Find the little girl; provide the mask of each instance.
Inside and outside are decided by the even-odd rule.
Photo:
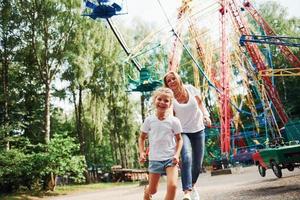
[[[139,147],[140,157],[139,159],[142,163],[146,161],[145,144],[145,140],[149,138],[149,165],[148,169],[149,173],[149,185],[145,188],[144,195],[144,200],[151,200],[153,194],[157,193],[158,183],[161,175],[167,174],[167,192],[164,200],[174,200],[176,193],[178,174],[178,167],[179,157],[183,142],[181,136],[182,128],[179,119],[171,115],[171,108],[173,97],[173,92],[168,88],[158,88],[153,95],[153,101],[156,113],[147,117],[144,122],[141,128],[141,133],[139,137]]]

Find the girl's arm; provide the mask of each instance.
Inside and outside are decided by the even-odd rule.
[[[209,113],[201,100],[199,96],[195,96],[196,99],[199,107],[200,109],[203,114],[203,118],[205,125],[207,125],[209,128],[211,125],[211,121],[209,115]]]
[[[139,152],[140,156],[139,157],[139,162],[144,163],[146,160],[145,143],[146,138],[147,140],[147,133],[143,132],[141,132],[138,140]]]
[[[175,164],[179,163],[179,158],[180,154],[183,144],[183,140],[181,134],[182,133],[179,133],[175,135],[176,143],[176,147],[175,154],[173,159],[173,163],[177,163]]]

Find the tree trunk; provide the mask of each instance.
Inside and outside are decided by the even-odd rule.
[[[44,133],[45,131],[44,139],[46,144],[48,144],[50,141],[50,99],[51,101],[50,92],[50,85],[51,81],[49,80],[48,80],[45,86],[46,86],[45,97],[45,103],[44,120]]]
[[[120,158],[118,164],[120,163],[122,167],[124,167],[123,154],[121,142],[120,133],[117,123],[117,115],[116,106],[114,102],[113,105],[113,116],[114,120],[113,120],[114,122],[113,133],[115,136],[116,141],[117,145],[117,148],[119,152]]]
[[[56,186],[56,182],[57,176],[51,172],[51,173],[45,176],[44,179],[43,190],[46,191],[54,191]]]
[[[3,52],[4,58],[2,64],[2,77],[3,95],[3,109],[4,113],[3,118],[3,122],[6,128],[8,125],[8,94],[8,68],[9,70],[8,55],[6,45],[6,39],[4,38],[3,42],[4,54]],[[9,150],[10,148],[10,144],[8,140],[5,145],[6,150]],[[7,132],[5,136],[8,137],[9,137],[9,132]]]
[[[77,135],[79,131],[78,127],[77,123],[78,125],[78,110],[76,102],[77,101],[76,98],[76,94],[74,90],[71,90],[72,92],[73,101],[74,105],[75,117],[76,127]]]
[[[127,168],[128,168],[129,164],[128,166],[128,161],[129,157],[127,155],[129,154],[130,156],[130,149],[127,150],[126,146],[126,142],[124,139],[121,143],[122,148],[124,152],[124,167]],[[131,131],[127,129],[127,122],[124,123],[126,123],[124,132],[122,133],[125,134],[126,134],[126,131]],[[127,120],[127,119],[128,118],[124,119]]]
[[[78,135],[80,143],[80,152],[83,154],[81,155],[85,155],[85,143],[82,127],[82,118],[83,112],[82,95],[82,90],[83,90],[81,85],[79,85],[79,91],[78,108],[78,116],[77,127]]]
[[[74,105],[75,114],[76,126],[77,135],[79,140],[80,146],[80,151],[82,155],[85,155],[84,144],[84,140],[82,130],[82,96],[82,88],[83,87],[79,86],[79,91],[78,89],[79,94],[78,99],[78,106],[76,102],[77,102],[76,95],[75,91],[72,90],[72,93]]]
[[[78,105],[75,103],[77,102],[76,95],[75,91],[72,90],[73,99],[74,105],[75,115],[76,123],[76,127],[77,135],[79,140],[80,146],[80,153],[85,157],[85,161],[87,161],[86,157],[85,146],[85,139],[83,134],[82,125],[83,108],[82,99],[82,93],[83,89],[81,85],[79,85],[79,89],[78,101]],[[85,169],[84,174],[84,175],[86,179],[86,183],[91,183],[91,178],[89,172],[88,174],[88,169]]]
[[[128,131],[129,133],[130,129],[128,125],[128,118],[129,120],[128,111],[128,102],[126,98],[124,98],[125,104],[125,130],[121,131],[124,133],[122,134],[127,134],[126,132]],[[130,149],[127,150],[126,146],[126,142],[124,139],[122,143],[122,147],[124,150],[124,162],[125,166],[123,167],[128,168],[129,168],[129,163],[128,161],[129,157],[127,156],[128,154],[131,155],[130,153]]]
[[[116,141],[116,139],[114,131],[114,127],[112,128],[111,129],[111,125],[109,129],[110,130],[110,134],[109,134],[111,146],[111,152],[113,156],[114,163],[117,163],[118,159]],[[112,109],[113,109],[113,102],[112,89],[110,89],[109,94],[109,102],[108,100],[109,108]],[[112,119],[114,120],[113,117]]]

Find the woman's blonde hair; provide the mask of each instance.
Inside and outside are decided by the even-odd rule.
[[[167,72],[164,76],[163,80],[164,84],[165,87],[169,88],[169,86],[167,84],[167,79],[166,81],[167,76],[171,74],[175,76],[179,81],[181,86],[183,86],[183,83],[181,78],[177,72],[173,71],[168,71],[170,72]]]

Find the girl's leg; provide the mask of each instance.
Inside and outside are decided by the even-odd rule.
[[[178,176],[178,170],[177,166],[171,166],[173,167],[168,167],[166,168],[167,178],[167,192],[165,198],[165,200],[174,200],[176,195],[177,184]]]
[[[156,193],[157,191],[158,183],[160,178],[160,174],[149,173],[149,184],[150,185],[146,186],[144,193],[144,200],[150,200],[152,195]]]
[[[197,133],[193,133],[193,135],[191,135],[191,143],[193,155],[192,161],[193,159],[192,170],[192,184],[194,185],[196,182],[202,170],[202,165],[204,156],[205,144],[205,134],[204,130]]]

